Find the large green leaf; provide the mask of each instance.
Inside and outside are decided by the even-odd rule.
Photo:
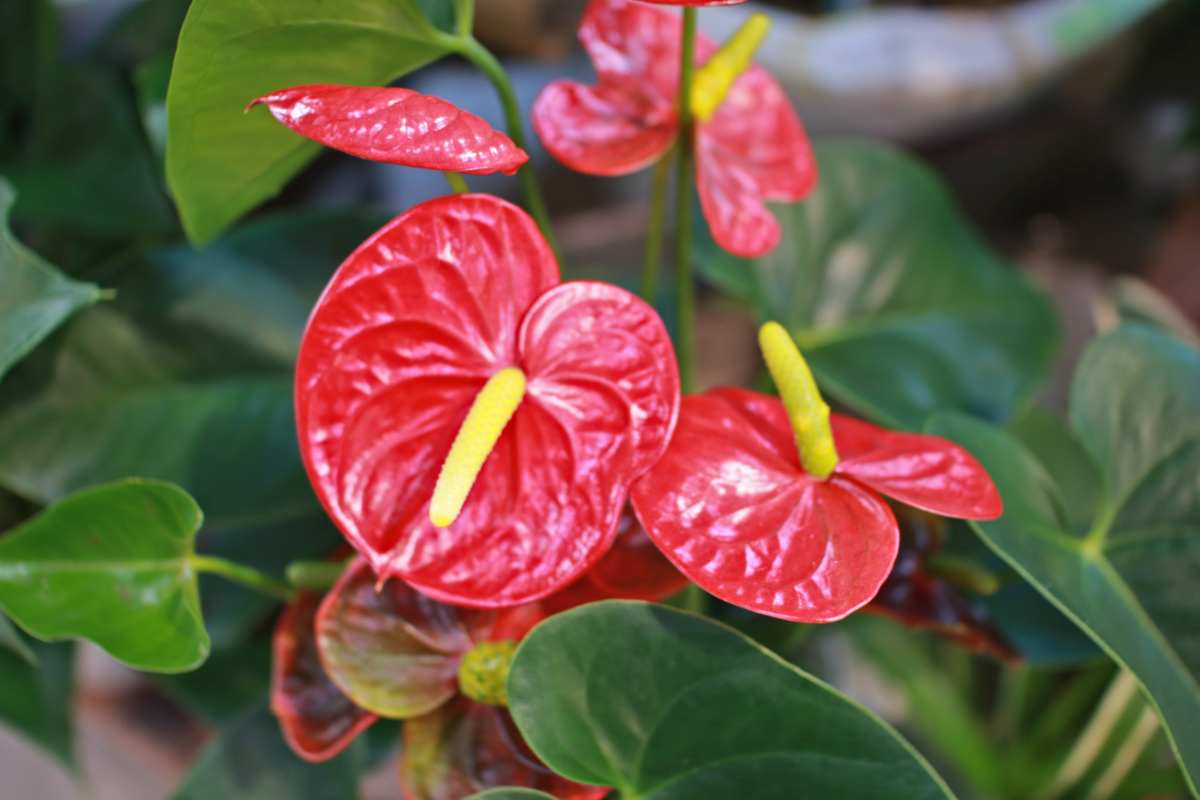
[[[302,761],[286,745],[280,733],[278,723],[266,708],[259,708],[245,715],[222,732],[205,751],[174,796],[174,800],[211,800],[215,798],[236,798],[240,800],[345,800],[358,796],[358,755],[354,747],[331,762],[312,764]]]
[[[1101,477],[1101,491],[1090,511],[1091,525],[1080,531],[1072,523],[1080,513],[1067,505],[1082,498],[1073,476],[1060,480],[1058,465],[1043,464],[1035,454],[1003,430],[953,414],[934,418],[931,429],[963,444],[979,457],[999,485],[1007,510],[1000,520],[974,526],[994,549],[1138,678],[1156,705],[1194,788],[1200,769],[1200,602],[1194,588],[1200,584],[1200,353],[1152,328],[1125,326],[1095,342],[1085,356],[1073,381],[1070,415],[1073,431]]]
[[[307,83],[385,84],[449,53],[455,41],[429,23],[412,0],[379,3],[374,0],[260,0],[249,5],[241,0],[194,0],[182,29],[167,98],[168,129],[167,178],[189,236],[197,244],[209,241],[240,215],[273,195],[318,152],[318,146],[292,133],[266,113],[242,113],[249,101],[272,90]]]
[[[70,280],[19,242],[8,228],[8,216],[16,197],[10,185],[0,178],[0,379],[16,363],[75,311],[100,299],[100,290],[94,285]]]
[[[128,665],[144,670],[174,672],[195,668],[208,656],[210,642],[203,623],[192,559],[194,538],[203,517],[194,500],[179,488],[165,483],[133,479],[80,492],[58,503],[0,539],[0,608],[23,628],[42,640],[88,638]]]
[[[0,723],[7,725],[68,766],[74,765],[74,757],[71,718],[75,647],[71,644],[47,644],[34,642],[30,645],[38,661],[36,668],[10,652],[0,651]]]
[[[941,182],[925,166],[893,149],[875,144],[842,141],[823,144],[816,149],[822,178],[813,193],[801,203],[773,207],[783,226],[783,241],[775,251],[756,261],[737,260],[720,250],[702,233],[699,262],[705,276],[751,303],[761,318],[777,320],[789,327],[810,360],[818,378],[831,395],[882,423],[916,429],[933,410],[962,410],[994,420],[1003,420],[1030,397],[1043,377],[1055,348],[1056,322],[1047,300],[987,248],[956,208]]]
[[[509,679],[510,709],[531,748],[556,772],[582,783],[617,787],[625,797],[647,800],[702,800],[743,796],[763,800],[790,800],[798,796],[845,798],[948,798],[951,792],[916,751],[880,719],[815,678],[795,668],[732,629],[687,613],[645,603],[606,601],[559,614],[538,626],[520,646]]]

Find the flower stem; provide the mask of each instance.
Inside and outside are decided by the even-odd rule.
[[[677,287],[677,316],[678,334],[677,353],[682,391],[686,393],[693,390],[693,371],[695,287],[692,275],[691,252],[691,194],[694,166],[694,117],[691,107],[691,99],[694,70],[696,12],[695,8],[685,8],[682,17],[682,36],[679,96],[679,133],[675,206],[675,264]]]
[[[493,54],[471,35],[461,35],[449,38],[453,49],[481,70],[489,79],[496,91],[504,111],[509,136],[518,147],[528,151],[527,143],[520,108],[511,83],[503,67]],[[531,164],[527,163],[520,168],[518,175],[529,210],[551,247],[558,256],[558,247],[549,219],[549,215]]]
[[[285,573],[289,584],[299,590],[314,591],[326,591],[332,588],[340,578],[348,566],[349,561],[298,561],[288,564]]]
[[[657,295],[667,203],[667,192],[673,151],[669,151],[658,162],[653,173],[650,219],[643,263],[641,294],[646,303],[654,305]]]
[[[284,601],[290,601],[294,596],[294,591],[286,584],[256,569],[214,556],[195,554],[191,557],[192,567],[199,573],[215,574],[235,583]]]
[[[475,0],[455,0],[455,21],[457,34],[464,38],[471,36],[473,29]]]
[[[470,193],[470,188],[462,174],[451,172],[443,172],[444,175],[452,191],[457,194],[461,194]]]

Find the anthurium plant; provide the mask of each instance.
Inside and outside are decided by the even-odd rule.
[[[0,113],[0,498],[0,718],[70,765],[71,641],[90,641],[214,726],[214,739],[178,790],[177,797],[355,797],[362,776],[387,764],[407,800],[810,798],[1126,798],[1194,794],[1200,770],[1200,352],[1149,320],[1117,326],[1095,340],[1077,366],[1065,415],[1033,404],[1056,352],[1056,320],[1048,299],[979,239],[930,169],[884,144],[810,140],[800,111],[755,54],[772,33],[770,16],[754,12],[723,42],[698,33],[697,18],[742,0],[589,0],[577,30],[596,77],[549,82],[524,116],[502,64],[474,36],[474,0],[200,0],[170,6],[151,0],[112,31],[93,59],[137,59],[141,117],[118,103],[92,124],[106,141],[136,131],[123,155],[125,217],[87,210],[87,187],[69,191],[56,217],[39,213],[47,189],[23,138],[50,124],[47,108],[13,94]],[[579,280],[530,161],[537,143],[564,168],[600,180],[650,170],[641,293],[607,279]],[[298,209],[240,218],[281,191],[323,147],[373,162],[445,173],[446,195],[384,213]],[[745,386],[700,385],[696,294],[701,280],[740,305],[759,335],[745,355]],[[54,14],[43,2],[13,0],[13,19],[39,34],[5,52],[100,112],[107,91],[99,68],[53,66]],[[503,130],[453,100],[390,84],[445,57],[463,58],[494,86],[505,116]],[[902,696],[906,714],[852,690],[861,661]],[[850,642],[858,661],[831,665],[816,655],[818,642]],[[474,190],[481,175],[510,176],[510,200]],[[81,260],[62,232],[78,231],[101,257]],[[158,183],[156,145],[180,230]]]

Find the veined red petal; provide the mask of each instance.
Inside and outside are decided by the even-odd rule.
[[[968,519],[995,519],[1003,513],[1002,500],[991,478],[979,462],[963,448],[941,437],[890,431],[860,420],[834,414],[831,421],[840,460],[836,471],[905,504],[944,516]]]
[[[779,224],[765,204],[767,200],[797,201],[807,196],[817,181],[817,166],[808,137],[786,93],[764,69],[754,66],[740,77],[712,120],[700,126],[697,133],[697,182],[703,210],[714,239],[725,249],[741,257],[754,258],[769,252],[779,243]]]
[[[338,270],[313,311],[300,348],[296,377],[296,410],[301,453],[319,499],[351,543],[384,575],[414,519],[424,512],[443,461],[460,424],[480,388],[496,370],[517,363],[517,331],[522,317],[536,298],[559,282],[557,262],[530,217],[513,205],[487,195],[460,195],[427,202],[396,218],[356,250]]]
[[[306,467],[323,505],[380,577],[397,576],[439,601],[482,607],[501,607],[534,601],[568,584],[602,556],[611,543],[629,484],[662,454],[677,414],[679,389],[669,337],[653,309],[626,291],[600,283],[557,284],[557,264],[531,218],[508,202],[480,195],[461,195],[421,205],[386,226],[342,265],[315,309],[301,346],[296,383],[298,429]],[[431,525],[427,511],[440,468],[477,393],[490,376],[506,366],[524,370],[528,391],[481,470],[459,518],[445,530]]]
[[[414,167],[468,174],[515,173],[530,157],[510,139],[482,119],[442,99],[401,88],[316,84],[286,88],[255,99],[248,107],[265,104],[276,119],[299,134],[327,146],[366,159]]]
[[[598,800],[610,793],[607,788],[584,786],[559,777],[542,764],[524,743],[509,713],[504,709],[475,703],[465,698],[459,699],[425,716],[408,721],[404,728],[404,747],[401,765],[401,781],[404,800],[459,800],[492,787],[515,786],[540,790],[562,800]]]
[[[327,676],[319,660],[314,627],[316,612],[321,600],[321,594],[307,592],[288,604],[277,621],[272,641],[271,708],[279,720],[286,741],[301,758],[313,762],[321,762],[335,757],[376,720],[376,716],[355,705]]]
[[[350,566],[322,603],[317,613],[315,630],[321,661],[329,678],[354,702],[378,715],[395,718],[408,718],[424,714],[444,703],[458,692],[456,674],[460,659],[474,644],[487,638],[496,623],[495,613],[448,606],[425,597],[400,581],[391,580],[377,589],[377,578],[365,560],[360,559]]]
[[[712,594],[749,610],[795,621],[826,622],[842,618],[870,601],[886,578],[896,558],[899,537],[895,519],[887,504],[868,490],[837,475],[825,482],[815,481],[800,469],[785,411],[777,399],[742,390],[722,389],[684,398],[677,430],[665,456],[631,491],[633,506],[651,538],[686,576]]]
[[[678,129],[674,104],[649,104],[646,99],[629,94],[624,89],[604,86],[592,87],[569,81],[557,81],[544,88],[534,105],[532,119],[535,130],[549,152],[561,163],[581,173],[604,176],[624,175],[641,169],[657,160],[670,149]]]

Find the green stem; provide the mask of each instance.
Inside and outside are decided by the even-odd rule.
[[[1147,706],[1143,710],[1134,728],[1111,759],[1108,766],[1095,783],[1087,796],[1087,800],[1107,800],[1114,795],[1135,765],[1158,729],[1158,719],[1154,711]]]
[[[520,110],[512,85],[503,67],[493,54],[480,44],[472,35],[450,37],[447,44],[482,71],[494,86],[504,111],[508,133],[515,144],[528,152],[527,142]],[[549,215],[530,162],[526,163],[517,173],[530,212],[537,222],[550,246],[558,256],[557,242],[550,224]]]
[[[327,591],[335,585],[346,569],[348,562],[344,561],[296,561],[288,565],[285,573],[289,584],[297,589],[311,591]]]
[[[679,106],[679,133],[675,206],[675,264],[677,287],[677,313],[678,337],[677,352],[682,390],[686,393],[693,390],[694,315],[695,293],[691,260],[691,194],[694,166],[694,118],[691,108],[691,97],[694,74],[696,11],[693,7],[683,10]]]
[[[473,28],[475,0],[455,0],[456,31],[461,38],[469,38],[472,34]]]
[[[192,567],[199,573],[215,574],[233,582],[284,601],[290,601],[294,596],[294,591],[286,584],[258,570],[221,558],[213,556],[194,554],[191,559]]]
[[[648,304],[654,305],[657,295],[667,204],[667,192],[673,151],[667,153],[658,162],[653,173],[650,219],[643,263],[641,294]]]
[[[470,188],[462,174],[451,172],[443,172],[444,175],[452,191],[457,194],[464,194],[470,192]]]

